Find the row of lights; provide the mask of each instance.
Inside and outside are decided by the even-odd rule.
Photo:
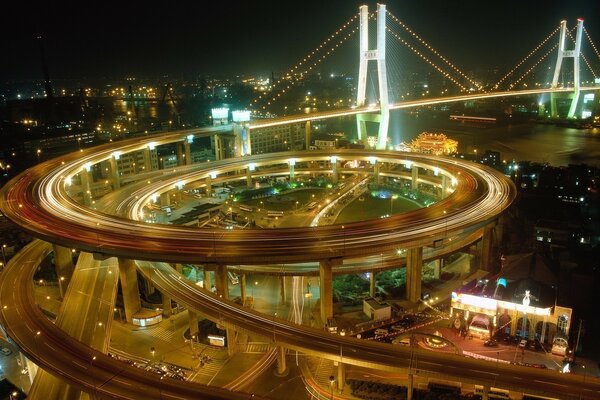
[[[560,29],[560,25],[537,46],[524,58],[504,76],[494,85],[494,88],[497,89],[501,83],[509,77],[516,70],[534,54],[542,47],[544,46],[546,42],[552,38]]]
[[[597,77],[597,75],[592,68],[589,62],[585,56],[583,52],[580,52],[580,55],[584,61],[590,71],[594,77],[595,80]],[[568,35],[572,42],[574,43],[576,42],[575,39],[570,31],[567,31]]]
[[[304,75],[311,71],[323,61],[333,52],[341,45],[351,37],[357,30],[356,28],[349,33],[340,40],[329,50],[322,56],[314,61],[313,64],[303,71],[299,73],[294,73],[293,76],[286,75],[286,79],[291,82],[287,86],[274,96],[267,103],[267,105],[271,105],[271,103],[275,101],[290,88],[294,84],[304,78]],[[256,103],[262,96],[262,95],[254,102]],[[266,109],[266,105],[262,107],[264,111]],[[274,88],[277,85],[273,85]]]
[[[584,27],[583,29],[590,44],[594,51],[600,60],[600,53],[594,44],[587,30],[584,25]]]
[[[509,90],[510,90],[525,78],[549,55],[558,47],[558,42],[535,63],[518,79],[514,82],[509,85]]]
[[[298,74],[294,72],[299,68],[306,62],[311,59],[313,55],[318,52],[332,40],[342,32],[357,18],[359,14],[355,14],[350,20],[343,24],[341,28],[337,29],[334,33],[313,50],[304,58],[294,66],[287,72],[283,74],[285,78],[289,78],[291,76]],[[254,104],[262,99],[263,95],[261,93],[253,102]],[[272,82],[272,89],[276,88],[278,83]]]
[[[426,62],[435,69],[439,72],[446,78],[461,88],[462,91],[467,91],[469,90],[454,78],[447,72],[441,69],[438,65],[434,63],[430,60],[424,55],[411,45],[399,36],[397,33],[386,27],[387,30],[398,40]]]
[[[461,76],[467,80],[467,81],[475,86],[480,90],[482,89],[482,86],[470,78],[456,66],[451,62],[439,53],[428,43],[417,34],[413,31],[405,24],[395,16],[388,11],[388,15],[403,28],[409,33],[424,46],[434,54],[437,56],[445,63],[457,72]]]

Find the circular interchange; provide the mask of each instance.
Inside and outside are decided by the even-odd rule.
[[[107,159],[116,152],[125,153],[143,148],[150,143],[156,145],[175,142],[181,135],[170,134],[146,139],[108,144],[48,161],[29,169],[12,180],[0,191],[0,209],[11,220],[33,235],[53,243],[86,251],[135,259],[193,263],[250,264],[306,262],[331,258],[353,258],[392,252],[398,249],[439,244],[450,235],[468,234],[494,221],[514,200],[516,193],[514,185],[499,172],[468,161],[428,155],[387,151],[337,150],[333,153],[317,151],[266,154],[179,167],[172,171],[154,171],[150,183],[118,207],[130,210],[135,217],[151,196],[216,175],[212,182],[218,182],[219,175],[241,170],[252,164],[259,168],[263,165],[286,164],[292,158],[298,163],[329,160],[333,155],[340,160],[357,160],[369,163],[407,164],[428,169],[435,169],[455,182],[453,194],[429,207],[383,219],[363,221],[342,225],[297,228],[228,230],[191,228],[171,225],[150,224],[108,214],[80,204],[69,196],[68,189],[72,177],[89,166]],[[340,168],[337,173],[349,173]]]

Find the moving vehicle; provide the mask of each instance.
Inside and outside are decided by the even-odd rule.
[[[488,317],[483,315],[475,315],[472,320],[469,326],[468,330],[470,335],[477,338],[486,340],[490,338],[490,322]]]
[[[556,336],[553,341],[551,352],[553,354],[564,356],[567,354],[568,347],[568,343],[567,339],[561,336]]]
[[[4,355],[8,356],[8,355],[12,354],[12,352],[9,348],[5,347],[2,347],[0,350],[0,352]]]

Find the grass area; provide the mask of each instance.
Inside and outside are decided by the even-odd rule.
[[[391,215],[390,211],[395,214],[411,211],[420,208],[417,204],[401,197],[392,200],[373,197],[369,193],[365,193],[364,195],[347,205],[336,220],[336,224],[354,222],[372,219],[377,219],[385,215]]]
[[[264,209],[271,211],[292,211],[296,209],[296,207],[301,208],[314,201],[318,202],[325,198],[327,192],[325,189],[317,188],[307,188],[288,191],[283,193],[259,199],[246,200],[240,203],[253,207]]]

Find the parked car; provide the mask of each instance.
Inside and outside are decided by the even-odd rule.
[[[489,347],[493,347],[498,346],[498,342],[494,339],[489,339],[484,342],[484,346]]]
[[[523,339],[519,342],[518,346],[519,348],[524,349],[525,349],[527,345],[527,341],[526,339]]]

